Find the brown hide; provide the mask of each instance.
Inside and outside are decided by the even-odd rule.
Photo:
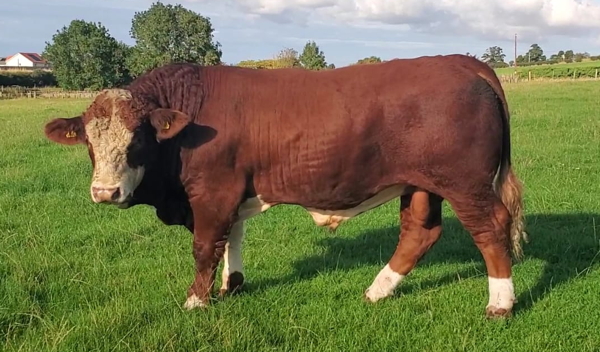
[[[180,109],[194,119],[195,123],[209,126],[216,131],[216,137],[204,146],[183,151],[183,175],[192,196],[210,197],[204,187],[213,190],[228,189],[228,185],[219,182],[241,182],[249,195],[261,195],[263,200],[270,203],[286,203],[327,210],[338,210],[355,206],[388,186],[399,184],[414,185],[442,195],[452,191],[452,186],[460,181],[460,188],[469,188],[482,183],[491,183],[501,159],[504,132],[502,104],[492,89],[474,70],[441,57],[427,57],[413,60],[395,60],[381,64],[361,65],[321,72],[313,72],[300,69],[256,70],[233,67],[205,67],[186,65],[167,67],[162,70],[192,71],[194,75],[169,75],[181,88],[189,84],[200,88],[192,92],[180,91],[170,95],[157,93],[169,108]],[[203,187],[195,188],[194,182],[201,182]]]

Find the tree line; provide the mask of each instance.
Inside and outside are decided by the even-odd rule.
[[[221,44],[214,39],[214,29],[209,18],[179,5],[164,4],[159,1],[154,3],[145,11],[135,12],[131,22],[130,35],[135,44],[130,46],[123,42],[116,40],[102,24],[76,19],[57,31],[46,45],[41,56],[52,64],[55,81],[61,87],[68,90],[81,90],[86,89],[97,90],[125,85],[144,72],[171,62],[192,62],[204,65],[227,65],[222,60]],[[334,63],[327,63],[325,54],[315,41],[308,41],[300,53],[295,48],[284,48],[270,59],[256,60],[245,60],[233,65],[261,69],[272,69],[290,67],[298,67],[311,70],[335,69]],[[597,60],[600,56],[591,56],[587,53],[575,53],[571,50],[561,51],[546,58],[539,44],[532,44],[528,52],[517,57],[517,65],[522,66],[535,64],[580,61],[587,58]],[[513,62],[506,63],[502,47],[495,46],[487,49],[480,59],[494,68],[512,66]],[[358,60],[355,64],[366,64],[382,62],[382,58],[371,56]]]
[[[584,60],[600,60],[600,55],[593,56],[586,52],[580,53],[576,53],[572,50],[561,50],[547,57],[539,44],[535,43],[530,46],[528,51],[524,54],[516,56],[516,66],[526,66],[563,63],[581,62]],[[497,46],[492,46],[486,50],[484,54],[481,56],[481,60],[487,63],[494,68],[510,67],[515,66],[515,60],[510,60],[507,64],[505,61],[506,55],[501,47]]]
[[[123,85],[146,71],[170,62],[179,61],[196,62],[205,65],[213,65],[221,63],[221,44],[213,40],[214,29],[209,19],[179,5],[166,5],[160,2],[152,3],[148,10],[135,13],[131,23],[130,36],[135,40],[135,45],[131,46],[116,40],[102,24],[80,20],[74,20],[68,25],[59,30],[45,46],[42,57],[50,62],[59,85],[63,88],[73,90],[88,88],[95,90]]]
[[[214,40],[214,29],[209,19],[178,4],[174,5],[155,2],[145,11],[135,12],[131,23],[130,36],[136,42],[132,47],[112,37],[107,28],[100,23],[74,20],[68,25],[58,30],[46,44],[42,56],[52,64],[54,76],[60,87],[68,90],[99,89],[125,85],[144,72],[171,62],[192,62],[204,65],[223,65],[221,44]],[[311,70],[334,69],[335,65],[326,61],[325,54],[314,41],[307,41],[301,53],[291,47],[283,49],[271,59],[261,60],[246,60],[235,64],[238,66],[267,69],[290,67],[300,67]],[[358,61],[357,64],[381,62],[379,57],[368,57]]]

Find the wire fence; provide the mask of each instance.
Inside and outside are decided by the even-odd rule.
[[[87,91],[69,91],[58,88],[29,88],[17,86],[12,86],[8,87],[4,86],[0,86],[0,100],[7,99],[30,98],[30,99],[45,98],[94,98],[99,92],[86,90]]]

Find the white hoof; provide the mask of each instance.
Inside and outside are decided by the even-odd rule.
[[[184,309],[190,310],[196,308],[203,308],[207,306],[203,301],[194,294],[194,295],[188,297],[184,305]]]
[[[393,271],[389,266],[388,263],[379,273],[375,279],[370,287],[365,291],[365,296],[368,300],[372,302],[376,302],[384,298],[388,297],[392,295],[396,287],[404,277],[404,275],[399,274]]]

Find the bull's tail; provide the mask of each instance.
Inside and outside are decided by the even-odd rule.
[[[528,242],[528,237],[525,229],[525,225],[523,209],[523,187],[522,183],[515,174],[511,164],[510,116],[505,96],[502,88],[490,82],[489,78],[479,74],[483,78],[488,82],[497,95],[502,110],[503,121],[502,154],[498,172],[494,181],[494,188],[496,193],[501,199],[508,211],[512,219],[510,226],[510,244],[513,255],[516,259],[521,259],[523,255],[521,243],[523,241]]]
[[[508,164],[504,164],[504,170],[502,166],[495,181],[495,188],[496,192],[501,199],[511,216],[512,220],[510,224],[510,243],[513,256],[517,259],[521,259],[523,255],[521,241],[529,242],[525,230],[525,226],[523,210],[523,186],[521,182],[514,173],[512,167]]]

